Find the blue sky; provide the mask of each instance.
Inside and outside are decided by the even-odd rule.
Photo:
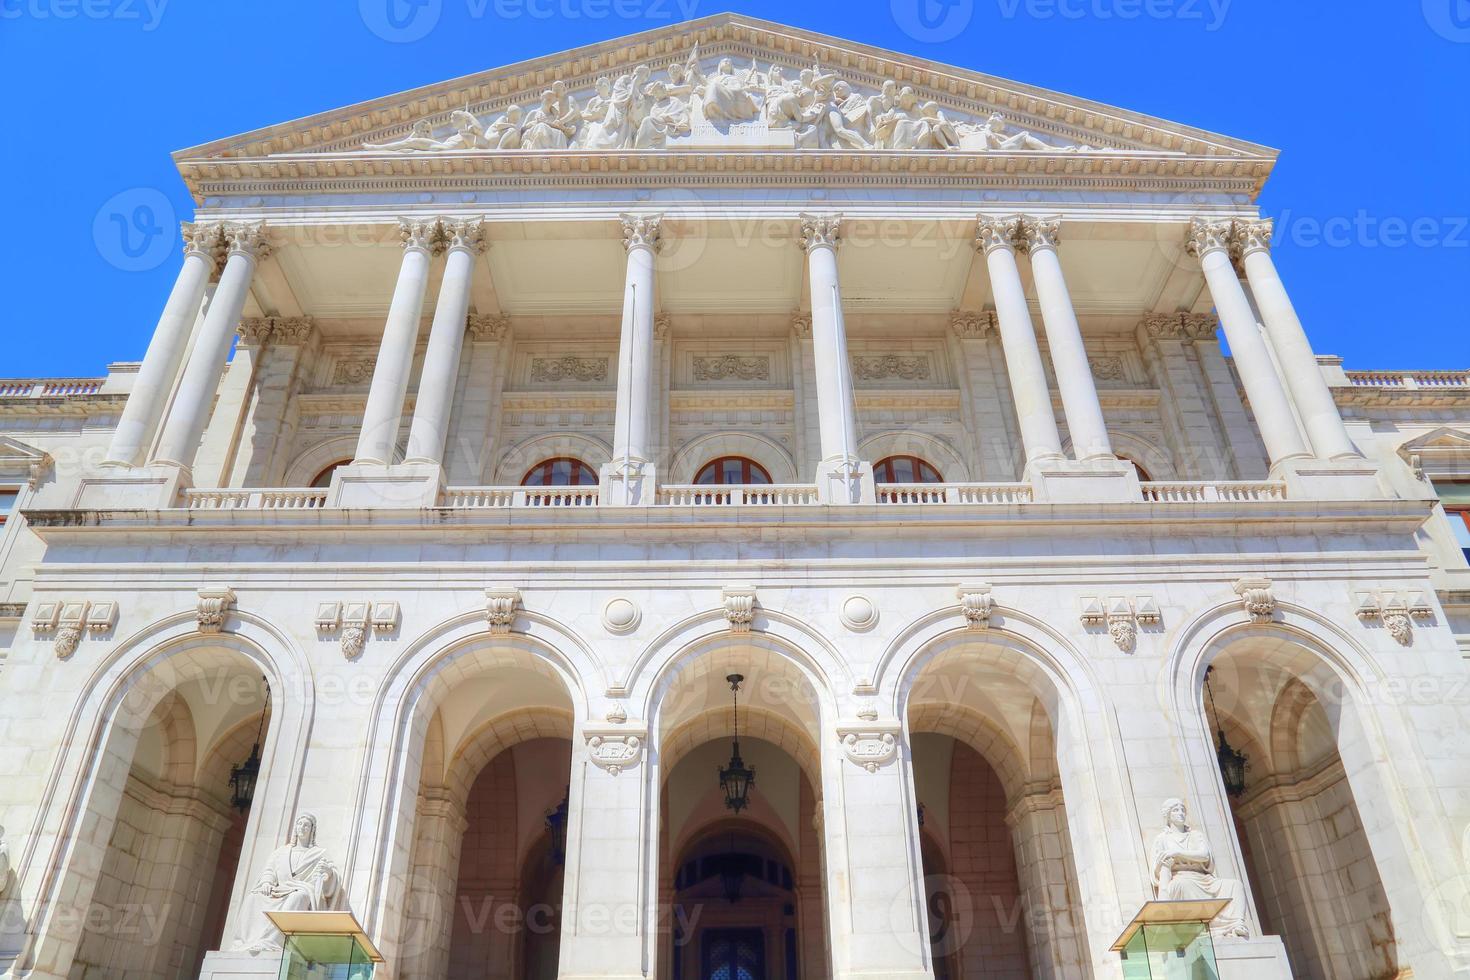
[[[107,361],[140,358],[179,265],[172,227],[191,215],[191,202],[169,159],[175,149],[543,54],[730,9],[1046,87],[1276,147],[1283,155],[1260,204],[1278,222],[1277,261],[1318,352],[1342,354],[1350,368],[1470,368],[1470,0],[1323,3],[1282,0],[830,0],[200,0],[0,0],[0,91],[7,92],[0,171],[7,191],[8,233],[0,237],[6,353],[0,376],[100,375]]]

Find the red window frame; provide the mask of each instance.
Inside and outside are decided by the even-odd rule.
[[[341,460],[326,467],[317,474],[309,484],[310,488],[317,489],[329,487],[332,474],[336,469],[349,464],[353,461],[349,459],[347,460]]]
[[[772,481],[767,470],[759,464],[749,458],[740,456],[723,456],[707,462],[697,473],[693,482],[697,485],[770,485]],[[740,479],[732,481],[726,478],[728,464],[738,464]]]
[[[581,460],[574,457],[555,457],[543,461],[530,468],[522,478],[520,485],[534,487],[573,486],[593,486],[599,483],[598,472]],[[555,479],[555,471],[558,464],[569,464],[567,482],[560,482]]]
[[[884,458],[874,464],[874,481],[881,484],[901,484],[905,483],[922,484],[944,483],[943,476],[937,468],[922,458],[906,454],[899,454]],[[911,480],[900,480],[893,464],[903,461],[908,462],[917,479]]]

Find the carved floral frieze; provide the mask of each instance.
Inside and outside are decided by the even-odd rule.
[[[577,383],[586,384],[606,382],[609,376],[609,360],[605,358],[591,358],[569,355],[555,358],[531,358],[530,375],[532,381],[539,384]]]
[[[931,380],[933,370],[931,359],[923,354],[914,356],[891,354],[879,355],[860,355],[851,357],[854,380],[872,382],[877,381],[898,380],[914,382]]]
[[[769,381],[771,377],[771,361],[769,357],[759,356],[746,357],[737,355],[719,355],[715,356],[694,356],[693,361],[693,370],[694,380],[700,382],[712,382],[732,380],[749,381]]]

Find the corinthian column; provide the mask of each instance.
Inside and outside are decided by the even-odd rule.
[[[1023,240],[1029,251],[1037,295],[1042,314],[1052,362],[1075,455],[1078,460],[1113,459],[1113,454],[1089,361],[1057,252],[1060,224],[1058,219],[1024,218],[1021,228]]]
[[[1258,329],[1250,303],[1236,274],[1228,251],[1234,228],[1232,221],[1212,221],[1196,218],[1191,223],[1187,249],[1199,258],[1212,298],[1273,469],[1287,460],[1306,458],[1312,456],[1300,434],[1284,389],[1277,374],[1264,338]]]
[[[193,463],[207,419],[251,285],[258,262],[270,253],[263,222],[226,224],[223,234],[228,245],[227,258],[217,289],[191,352],[166,422],[154,461],[174,466],[187,474]]]
[[[816,479],[821,500],[831,503],[856,503],[862,498],[862,465],[858,456],[855,400],[847,345],[836,252],[841,243],[841,215],[801,215],[802,244],[807,253],[821,458]]]
[[[354,462],[385,465],[391,463],[400,426],[422,311],[432,255],[439,248],[439,223],[436,219],[426,220],[400,219],[400,235],[404,252],[399,274],[391,302],[368,396]]]
[[[608,503],[652,505],[655,495],[655,479],[649,446],[651,409],[650,402],[654,354],[655,258],[661,246],[662,214],[642,215],[625,214],[620,218],[627,258],[620,339],[613,456],[607,472]]]
[[[1271,343],[1276,352],[1287,387],[1302,419],[1317,457],[1329,459],[1356,459],[1361,455],[1352,443],[1305,332],[1270,255],[1273,225],[1270,220],[1236,221],[1234,229],[1234,245],[1240,252],[1248,281]]]
[[[423,365],[405,462],[439,466],[443,464],[451,407],[456,388],[467,321],[475,259],[483,250],[481,221],[472,220],[443,225],[447,253],[445,269]]]
[[[185,223],[182,227],[185,247],[183,264],[148,347],[110,444],[107,464],[129,466],[138,464],[160,421],[174,380],[186,354],[189,337],[199,312],[208,282],[216,267],[216,254],[222,244],[222,227],[219,223],[205,224]]]
[[[980,219],[976,246],[985,256],[993,291],[1000,335],[1028,468],[1034,463],[1062,458],[1060,438],[1040,351],[1015,256],[1015,244],[1023,224],[1018,216],[1002,219]]]

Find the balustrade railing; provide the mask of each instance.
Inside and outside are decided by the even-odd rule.
[[[1286,499],[1285,483],[1266,482],[1228,481],[1208,483],[1190,482],[1146,482],[1141,484],[1144,501],[1155,503],[1243,502],[1277,501]]]
[[[1350,383],[1355,387],[1372,388],[1385,388],[1405,390],[1451,388],[1470,388],[1470,371],[1417,371],[1403,372],[1381,371],[1347,371],[1346,374]]]
[[[595,486],[575,486],[571,487],[488,487],[450,488],[446,491],[444,507],[460,509],[487,509],[541,507],[590,507],[599,504],[599,488]]]
[[[271,510],[296,510],[321,509],[326,506],[328,490],[324,488],[300,489],[187,489],[182,494],[187,510],[227,510],[248,509]]]
[[[992,504],[999,505],[1032,502],[1033,490],[1029,483],[958,483],[953,484],[879,484],[876,489],[878,501],[882,503],[903,504]]]
[[[10,379],[0,380],[0,399],[64,397],[92,395],[98,393],[104,384],[104,379],[92,378],[90,379]]]
[[[669,506],[800,506],[818,503],[816,487],[812,485],[668,485],[658,488],[657,504]]]

